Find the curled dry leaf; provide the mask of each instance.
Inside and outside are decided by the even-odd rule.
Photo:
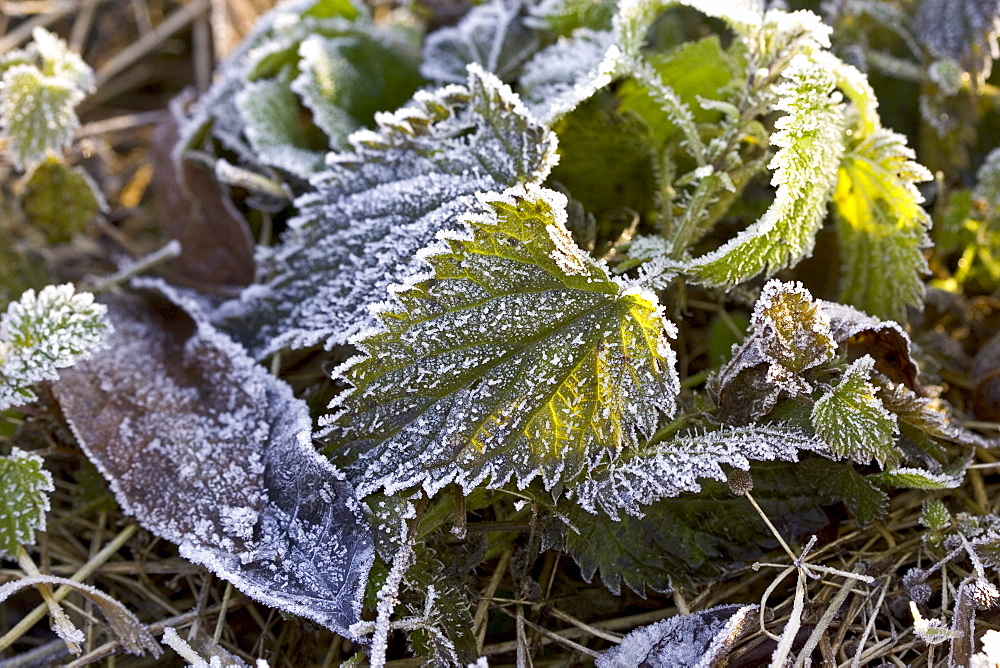
[[[639,666],[643,668],[653,668],[661,666],[690,666],[694,668],[707,668],[722,662],[741,637],[753,626],[756,620],[757,605],[723,605],[688,615],[674,617],[635,630],[625,637],[619,646],[599,657],[596,663],[598,668],[624,668],[628,666]]]
[[[133,654],[152,653],[156,658],[162,654],[162,650],[149,631],[133,614],[120,603],[96,588],[66,578],[44,575],[36,575],[22,578],[0,586],[0,603],[23,588],[42,584],[69,586],[99,608],[107,619],[109,627],[124,649]]]
[[[155,185],[163,210],[165,234],[181,243],[182,253],[169,267],[177,273],[170,278],[177,283],[193,285],[202,290],[210,290],[227,294],[249,284],[254,278],[254,246],[247,223],[231,201],[229,195],[208,168],[202,167],[183,157],[176,161],[170,155],[178,139],[177,118],[180,112],[176,107],[169,119],[158,126],[152,145],[155,170]]]
[[[239,346],[206,324],[197,324],[175,305],[151,296],[120,296],[109,301],[109,314],[117,329],[109,350],[63,375],[52,389],[83,449],[110,482],[120,504],[152,532],[179,545],[182,556],[205,566],[260,602],[312,619],[349,638],[348,627],[359,620],[362,593],[374,552],[370,528],[353,493],[337,470],[313,450],[310,441],[311,424],[306,405],[294,397],[288,387],[255,364]]]

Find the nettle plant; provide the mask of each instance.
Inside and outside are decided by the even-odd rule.
[[[512,526],[528,523],[527,551],[557,547],[574,556],[588,582],[598,570],[607,589],[659,590],[736,570],[773,546],[757,513],[724,485],[734,471],[749,470],[755,496],[768,515],[800,534],[823,526],[822,504],[843,500],[863,525],[883,516],[891,488],[945,489],[960,484],[972,445],[983,442],[951,421],[949,409],[922,380],[904,324],[909,310],[921,308],[930,222],[916,184],[931,179],[901,136],[883,127],[867,77],[830,51],[830,29],[811,11],[766,10],[756,1],[492,2],[473,8],[458,25],[426,35],[418,68],[420,34],[374,24],[363,8],[343,0],[308,0],[285,5],[266,16],[211,91],[191,108],[175,158],[208,164],[221,182],[241,189],[252,223],[273,217],[286,228],[275,245],[258,248],[258,281],[227,300],[149,279],[135,282],[136,294],[105,299],[113,328],[104,351],[64,372],[51,388],[81,445],[109,480],[124,510],[254,598],[318,622],[368,648],[373,664],[384,663],[389,631],[407,631],[413,651],[442,666],[476,659],[475,626],[460,575],[524,542],[517,532],[470,534],[465,513],[478,510]],[[748,309],[750,321],[720,365],[682,378],[677,366],[686,300],[694,294]],[[258,363],[309,350],[350,351],[334,373],[336,393],[322,383],[297,395]],[[811,256],[828,217],[840,267],[837,302],[817,299],[799,282],[772,277]],[[737,624],[727,610],[690,622],[714,638]],[[468,539],[459,556],[453,538]]]

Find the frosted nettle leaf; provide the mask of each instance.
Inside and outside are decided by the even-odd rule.
[[[964,482],[964,472],[958,474],[935,472],[914,468],[897,468],[869,476],[874,480],[880,483],[894,487],[929,490],[952,489],[958,488]]]
[[[808,486],[814,489],[823,490],[833,499],[843,501],[852,512],[860,526],[866,527],[885,516],[889,505],[889,496],[879,488],[873,480],[857,471],[853,463],[819,458],[811,458],[798,465]]]
[[[291,222],[292,230],[264,267],[275,276],[268,284],[249,287],[240,298],[221,307],[215,321],[239,337],[258,359],[286,347],[300,348],[321,343],[330,346],[346,343],[350,336],[375,324],[366,306],[382,297],[386,288],[420,270],[413,256],[432,242],[439,231],[458,227],[457,215],[467,210],[475,192],[504,189],[520,182],[542,182],[556,161],[554,134],[536,122],[504,83],[472,65],[467,86],[448,86],[431,93],[417,93],[411,105],[391,114],[378,114],[378,131],[359,131],[350,138],[354,150],[330,155],[328,169],[313,180],[316,191],[295,202],[302,214]]]
[[[835,357],[837,346],[830,327],[830,319],[822,307],[800,283],[784,283],[774,278],[764,286],[751,318],[751,333],[738,348],[734,349],[733,357],[710,383],[709,389],[727,422],[745,424],[768,413],[774,406],[782,392],[794,396],[812,391],[812,386],[803,376],[804,372],[823,364]]]
[[[324,147],[306,148],[309,144],[309,139],[299,121],[300,114],[296,97],[291,88],[291,78],[286,75],[272,79],[248,82],[236,97],[236,104],[246,124],[244,130],[251,148],[263,163],[289,172],[301,178],[306,178],[323,167]]]
[[[382,327],[355,340],[366,353],[341,373],[356,388],[334,402],[341,411],[329,419],[328,453],[348,464],[361,496],[383,488],[389,493],[419,484],[432,494],[453,480],[467,492],[480,484],[499,486],[515,475],[521,488],[540,473],[548,489],[561,480],[573,480],[606,457],[636,446],[656,429],[661,416],[673,414],[679,385],[668,340],[676,330],[664,317],[655,295],[613,280],[606,268],[574,245],[565,228],[565,196],[531,184],[480,196],[481,213],[466,216],[468,235],[446,234],[441,237],[447,245],[424,255],[434,271],[394,290],[397,302],[379,307]]]
[[[743,637],[753,629],[757,622],[758,605],[721,605],[691,614],[677,616],[634,630],[621,640],[621,644],[596,659],[596,668],[655,668],[667,666],[686,666],[690,668],[709,668],[725,661],[728,654]]]
[[[834,91],[837,79],[823,64],[801,54],[794,57],[783,72],[785,80],[778,88],[778,102],[773,109],[787,113],[776,121],[771,143],[780,148],[768,166],[775,171],[771,183],[778,188],[773,202],[763,216],[749,227],[718,249],[687,264],[682,269],[700,283],[721,286],[730,286],[762,273],[769,276],[811,254],[815,241],[815,236],[825,217],[827,199],[835,183],[842,154],[845,119],[840,93]]]
[[[323,167],[322,155],[328,148],[344,148],[349,131],[372,123],[374,111],[394,109],[407,100],[421,82],[415,62],[419,58],[398,31],[373,24],[363,4],[344,0],[298,0],[284,3],[262,16],[246,39],[223,66],[217,81],[198,101],[183,128],[175,157],[180,159],[186,151],[199,151],[215,156],[234,151],[240,164],[260,171],[277,167],[301,178]]]
[[[525,66],[520,81],[520,90],[526,105],[545,123],[550,125],[612,82],[621,69],[621,52],[615,44],[615,35],[610,31],[596,31],[583,28],[578,30],[569,38],[562,38],[554,44],[540,51]]]
[[[16,50],[0,56],[0,130],[8,139],[8,148],[17,167],[22,168],[43,158],[49,153],[57,153],[72,140],[73,133],[78,124],[74,108],[94,86],[93,72],[78,55],[69,51],[64,41],[42,28],[35,28],[32,33],[33,43],[22,50]]]
[[[800,451],[826,452],[828,448],[820,439],[797,429],[776,425],[764,424],[744,427],[726,427],[714,432],[688,434],[659,444],[623,452],[616,460],[592,470],[571,492],[583,508],[594,513],[600,510],[617,520],[621,510],[641,518],[644,506],[658,500],[700,490],[703,479],[727,481],[726,465],[747,471],[751,461],[769,461],[774,460],[797,461]]]
[[[105,318],[105,306],[95,303],[90,293],[76,293],[71,283],[59,286],[47,286],[36,295],[35,290],[27,290],[18,301],[10,303],[0,320],[0,410],[29,403],[36,398],[30,387],[33,383],[58,378],[58,371],[92,355],[95,351],[107,345],[105,339],[113,329]]]
[[[20,544],[33,544],[36,530],[45,530],[46,514],[50,507],[48,493],[54,490],[52,476],[44,469],[41,457],[14,447],[9,456],[0,457],[0,557],[15,558]]]
[[[877,388],[869,381],[875,365],[874,359],[867,355],[853,362],[846,370],[837,386],[824,394],[813,407],[811,418],[817,433],[830,447],[834,454],[852,459],[861,464],[869,464],[873,458],[883,467],[898,460],[899,454],[894,447],[895,435],[899,431],[895,415],[887,410],[878,396]]]
[[[833,198],[842,253],[840,299],[876,316],[904,321],[907,307],[920,308],[923,302],[924,288],[918,274],[929,272],[923,252],[931,243],[928,235],[931,219],[921,205],[923,198],[914,183],[931,180],[931,172],[913,160],[914,155],[902,135],[880,128],[872,134],[850,145],[840,164],[838,179]]]
[[[663,499],[643,508],[643,517],[624,514],[620,521],[609,522],[604,514],[593,515],[571,499],[560,500],[555,509],[557,516],[549,519],[557,535],[557,546],[570,554],[579,565],[584,579],[589,582],[599,572],[602,584],[617,595],[623,584],[643,596],[646,588],[668,592],[672,587],[720,577],[753,563],[778,545],[757,513],[744,497],[732,496],[728,483],[705,479],[701,492]],[[804,473],[803,463],[774,463],[760,462],[753,465],[754,497],[784,535],[809,535],[823,530],[830,523],[821,506],[840,499],[827,490],[822,479],[815,485],[813,476]]]
[[[508,83],[515,80],[521,68],[540,46],[539,36],[535,30],[525,25],[526,3],[522,0],[493,0],[472,8],[456,26],[439,29],[426,37],[420,73],[427,79],[443,83],[464,83],[467,78],[466,66],[474,63]]]
[[[293,396],[289,387],[258,366],[239,346],[206,324],[197,324],[176,307],[159,299],[121,296],[111,302],[109,311],[117,330],[108,349],[53,384],[53,392],[82,448],[107,478],[121,506],[155,534],[179,545],[182,556],[205,566],[254,599],[313,620],[343,635],[359,617],[362,594],[373,555],[371,531],[358,502],[338,471],[311,447],[311,423],[306,404]]]
[[[577,29],[584,28],[592,30],[608,30],[618,6],[615,0],[542,0],[529,7],[529,16],[526,23],[566,37]]]
[[[66,578],[47,575],[33,575],[8,582],[0,586],[0,603],[22,589],[42,585],[54,585],[71,588],[102,611],[115,638],[127,652],[137,655],[148,653],[158,658],[162,653],[162,649],[145,625],[132,613],[119,602],[105,593],[89,585]]]
[[[913,20],[913,29],[919,41],[935,56],[950,58],[959,62],[981,86],[989,76],[993,60],[1000,57],[1000,45],[997,40],[1000,29],[1000,4],[993,0],[921,0]]]

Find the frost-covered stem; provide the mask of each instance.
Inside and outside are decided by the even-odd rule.
[[[787,543],[752,496],[748,490],[744,495],[753,506],[792,561],[796,562],[798,559]]]
[[[386,661],[386,655],[388,636],[391,626],[390,618],[396,606],[399,602],[398,596],[405,574],[413,559],[413,546],[408,535],[394,556],[392,566],[382,587],[379,591],[374,632],[372,640],[372,650],[370,661],[372,668],[384,668]]]
[[[162,641],[170,647],[182,658],[187,661],[192,665],[205,665],[204,659],[183,639],[179,635],[173,627],[166,627],[163,632]]]
[[[650,64],[639,57],[634,57],[630,65],[630,70],[633,76],[645,87],[649,90],[651,95],[660,105],[663,110],[685,135],[684,145],[688,152],[696,161],[699,167],[707,165],[708,152],[698,131],[693,114],[688,106],[669,85],[665,84]]]
[[[53,629],[66,645],[67,649],[74,654],[80,654],[82,650],[81,646],[74,639],[82,634],[69,619],[54,595],[50,586],[45,583],[38,583],[36,587],[43,599],[44,603],[48,608]],[[36,576],[41,574],[23,546],[19,546],[17,557],[18,563],[28,576]]]
[[[671,258],[680,259],[683,254],[696,239],[703,227],[703,213],[711,205],[717,191],[717,185],[721,180],[716,174],[712,173],[700,179],[690,198],[685,204],[685,209],[682,215],[677,219],[670,236]]]
[[[772,656],[771,668],[785,668],[794,641],[802,622],[802,615],[804,611],[804,602],[806,585],[804,569],[799,568],[793,605],[788,621],[779,641],[778,646]]]
[[[114,274],[96,283],[91,292],[96,293],[105,292],[126,282],[136,276],[144,273],[161,263],[180,256],[183,248],[178,240],[171,240],[158,250],[131,263]]]
[[[120,549],[138,530],[138,524],[129,524],[116,537],[73,575],[69,579],[75,582],[82,582],[87,578]],[[0,652],[15,642],[45,616],[48,609],[46,604],[42,603],[25,616],[0,639]],[[65,584],[54,592],[53,597],[57,602],[63,600],[73,590]]]

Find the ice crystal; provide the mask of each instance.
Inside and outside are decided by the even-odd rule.
[[[75,293],[72,284],[48,286],[36,295],[35,290],[28,290],[16,301],[11,303],[0,320],[0,410],[34,401],[35,396],[30,387],[33,383],[58,378],[58,370],[75,364],[78,360],[85,359],[105,345],[105,338],[112,329],[104,317],[106,307],[95,303],[90,293]]]
[[[330,154],[328,169],[313,179],[315,191],[296,201],[302,213],[291,222],[292,230],[268,259],[265,267],[276,276],[267,284],[249,287],[239,299],[222,306],[215,321],[241,339],[256,357],[262,357],[286,347],[299,348],[321,343],[327,346],[346,343],[352,335],[376,324],[366,305],[385,298],[388,285],[401,282],[419,269],[413,256],[432,241],[440,230],[457,228],[457,215],[468,208],[475,192],[504,189],[520,182],[540,182],[547,176],[555,160],[555,135],[537,123],[507,86],[473,64],[466,86],[450,85],[433,92],[418,92],[411,104],[394,113],[377,114],[377,131],[360,131],[351,136],[352,151]]]
[[[33,544],[35,530],[45,530],[49,499],[48,493],[54,490],[52,476],[42,468],[43,462],[40,457],[14,447],[9,456],[0,457],[0,557],[16,557],[19,544]]]
[[[94,86],[93,72],[78,55],[69,51],[65,42],[42,28],[35,28],[32,33],[33,42],[22,50],[16,50],[0,55],[0,132],[7,137],[15,165],[21,168],[39,161],[50,153],[57,153],[70,143],[74,131],[79,124],[74,109]]]
[[[865,355],[850,365],[844,373],[838,385],[823,395],[814,405],[811,418],[816,431],[829,445],[832,452],[841,457],[848,457],[862,464],[869,464],[873,458],[883,466],[898,459],[898,453],[894,447],[895,434],[899,432],[896,416],[887,410],[878,396],[876,387],[869,381],[874,369],[875,361],[871,356]]]
[[[634,630],[622,639],[621,644],[597,658],[596,668],[631,668],[637,666],[685,666],[691,668],[708,668],[725,662],[726,657],[742,636],[752,630],[756,620],[757,605],[722,605],[687,615],[680,615]]]
[[[797,461],[799,451],[827,452],[827,446],[814,436],[793,428],[770,425],[727,427],[714,432],[690,434],[633,452],[625,452],[617,459],[591,472],[572,492],[582,507],[591,512],[602,511],[617,520],[620,510],[641,517],[642,507],[660,499],[701,490],[700,479],[728,480],[724,465],[747,470],[751,461],[785,460]]]
[[[155,534],[178,544],[183,556],[205,566],[254,599],[313,620],[343,635],[359,617],[362,593],[374,552],[370,529],[351,490],[337,470],[311,447],[311,422],[306,404],[293,396],[289,387],[269,374],[246,355],[243,349],[205,323],[196,323],[171,304],[153,298],[118,297],[108,309],[117,328],[110,349],[63,375],[52,389],[82,448],[107,478],[121,506]]]
[[[466,66],[474,63],[506,82],[514,81],[525,63],[541,45],[538,32],[525,25],[526,7],[524,0],[492,0],[486,3],[472,8],[456,26],[444,28],[430,34],[425,40],[421,73],[427,79],[443,83],[464,83],[467,77]]]
[[[611,278],[606,267],[575,248],[566,271],[565,196],[530,184],[479,197],[478,211],[462,218],[469,227],[465,234],[442,233],[443,246],[423,254],[433,271],[393,290],[396,300],[377,310],[382,327],[355,339],[366,355],[352,361],[341,373],[356,389],[338,399],[327,438],[329,454],[346,463],[361,496],[383,488],[389,493],[419,484],[431,494],[453,480],[467,492],[479,484],[502,485],[514,475],[521,487],[540,474],[549,489],[560,480],[574,480],[607,456],[636,446],[656,429],[661,415],[671,415],[679,387],[668,337],[676,331],[664,318],[655,296]],[[559,253],[552,236],[561,239]]]

